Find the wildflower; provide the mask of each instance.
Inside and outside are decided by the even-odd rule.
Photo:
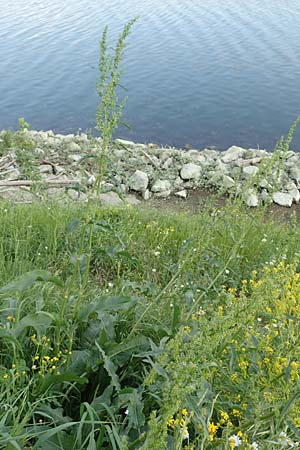
[[[189,433],[187,428],[183,428],[182,432],[182,436],[184,440],[189,439]]]
[[[127,408],[125,411],[125,415],[128,415],[129,412]]]
[[[259,447],[257,443],[255,442],[254,441],[251,445],[253,450],[259,450]]]
[[[221,416],[221,422],[225,423],[226,422],[229,420],[229,414],[223,411],[222,410],[220,414]]]
[[[234,449],[239,447],[242,443],[242,441],[239,436],[235,435],[233,435],[229,437],[229,445],[231,449]]]
[[[6,375],[3,375],[3,379],[5,380],[8,379],[8,374],[4,374]]]
[[[217,423],[215,426],[214,422],[210,422],[208,426],[208,432],[210,436],[210,441],[213,441],[214,439],[215,434],[216,434],[219,427],[219,426]]]
[[[298,444],[294,443],[287,435],[285,432],[280,432],[279,437],[278,439],[280,444],[282,448],[293,448],[298,446]]]

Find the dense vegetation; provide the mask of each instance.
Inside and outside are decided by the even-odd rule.
[[[69,449],[91,449],[236,448],[250,448],[254,441],[263,449],[272,449],[299,438],[299,393],[300,361],[299,354],[300,232],[296,224],[285,225],[264,220],[263,211],[253,214],[233,203],[219,211],[208,205],[200,215],[165,214],[128,208],[124,210],[102,210],[96,207],[89,277],[84,292],[74,280],[78,243],[85,223],[82,210],[48,205],[15,206],[2,204],[0,214],[1,343],[0,376],[1,415],[0,428],[0,448]],[[77,275],[82,281],[85,271],[85,258],[80,258]]]

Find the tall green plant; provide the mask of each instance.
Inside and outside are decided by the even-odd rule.
[[[123,73],[122,64],[126,47],[126,41],[137,18],[134,18],[125,25],[118,39],[114,52],[110,54],[108,48],[108,26],[105,27],[100,44],[99,75],[96,87],[100,100],[96,113],[96,128],[99,132],[102,140],[100,150],[98,154],[98,175],[96,185],[98,190],[106,165],[106,158],[112,143],[113,135],[119,126],[124,124],[121,120],[124,107],[128,98],[126,96],[119,100],[118,93],[118,89],[122,88],[120,81]]]
[[[91,207],[93,197],[99,198],[101,187],[101,183],[106,170],[108,153],[112,148],[113,135],[120,124],[124,125],[121,120],[123,111],[127,98],[125,97],[120,101],[118,95],[118,91],[121,87],[120,82],[123,71],[122,67],[126,46],[126,41],[137,18],[134,18],[125,25],[117,41],[116,46],[113,52],[109,52],[108,43],[108,26],[105,27],[100,44],[99,73],[99,78],[96,84],[96,89],[99,96],[100,100],[96,113],[96,128],[99,132],[101,137],[101,143],[96,154],[98,171],[94,187],[88,199],[85,212],[85,225],[82,231],[77,259],[67,294],[68,296],[71,286],[77,285],[76,280],[79,277],[82,293],[87,285],[91,258],[93,232],[97,209]]]

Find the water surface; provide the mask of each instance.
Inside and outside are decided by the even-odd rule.
[[[100,38],[105,24],[109,25],[111,42],[114,42],[124,23],[136,15],[141,16],[134,28],[126,56],[123,81],[129,97],[125,113],[126,122],[133,126],[133,131],[120,130],[118,136],[144,142],[149,141],[179,146],[188,145],[198,148],[213,146],[223,149],[233,144],[249,147],[263,147],[271,149],[279,136],[286,132],[300,110],[300,0],[62,0],[15,0],[11,2],[0,0],[0,128],[16,128],[18,117],[23,116],[37,129],[52,129],[58,132],[74,132],[95,127],[95,112],[98,100],[95,90]]]

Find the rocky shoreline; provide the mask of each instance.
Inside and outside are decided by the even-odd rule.
[[[109,155],[108,168],[101,190],[100,199],[101,203],[111,205],[134,204],[154,198],[167,198],[175,196],[184,200],[188,197],[190,191],[199,188],[226,194],[235,193],[240,194],[249,207],[255,207],[261,204],[275,203],[281,206],[289,207],[300,201],[300,153],[280,148],[273,153],[258,149],[246,149],[234,146],[223,152],[212,149],[200,150],[196,149],[182,150],[170,147],[161,148],[153,144],[142,144],[117,139]],[[26,130],[14,133],[3,130],[0,134],[0,199],[29,203],[37,199],[46,197],[62,200],[85,201],[97,175],[96,154],[101,144],[101,138],[92,138],[85,134],[56,134],[52,131],[40,131]]]

